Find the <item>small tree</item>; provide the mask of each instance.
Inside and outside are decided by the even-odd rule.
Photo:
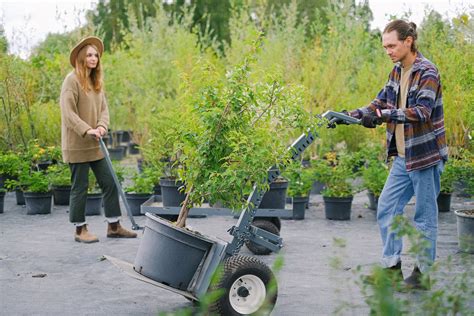
[[[289,137],[295,129],[300,133],[303,126],[308,126],[309,116],[302,108],[302,91],[297,87],[284,86],[279,77],[273,76],[265,78],[260,82],[254,83],[250,81],[251,66],[256,60],[260,39],[251,46],[250,52],[239,65],[230,70],[224,79],[208,65],[195,70],[202,75],[193,79],[199,83],[199,89],[193,87],[192,82],[188,82],[183,99],[189,110],[181,131],[182,151],[179,160],[183,167],[180,174],[186,185],[186,196],[177,223],[177,227],[184,227],[188,212],[193,205],[202,203],[205,198],[211,202],[224,201],[234,209],[241,208],[246,204],[245,196],[254,184],[263,188],[266,184],[267,171],[270,166],[277,166],[286,159]]]

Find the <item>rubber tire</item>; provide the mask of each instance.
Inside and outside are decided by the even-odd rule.
[[[279,217],[254,217],[253,221],[261,220],[265,220],[274,223],[277,227],[280,232],[281,230],[281,221]]]
[[[260,219],[258,219],[253,221],[252,225],[264,230],[265,230],[278,236],[280,236],[280,231],[276,225],[272,222],[268,220]],[[273,252],[269,249],[263,246],[257,244],[251,241],[246,241],[245,244],[247,247],[253,254],[258,255],[268,255],[272,253]]]
[[[211,303],[210,308],[211,315],[216,314],[226,316],[237,316],[244,315],[234,310],[229,300],[229,292],[231,287],[237,279],[245,275],[252,275],[259,278],[265,286],[266,290],[265,302],[253,315],[264,315],[263,312],[267,312],[268,316],[271,312],[276,302],[278,294],[278,286],[274,274],[268,266],[256,258],[249,256],[236,255],[225,259],[223,263],[223,269],[218,270],[217,281],[215,284],[211,284],[209,291],[224,291],[215,302]],[[274,286],[273,290],[270,286]]]

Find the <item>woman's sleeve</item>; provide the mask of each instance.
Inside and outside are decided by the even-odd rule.
[[[108,130],[109,121],[109,117],[108,106],[105,95],[103,94],[101,105],[101,107],[98,122],[96,127],[101,126],[106,130]]]
[[[78,95],[71,89],[66,89],[61,92],[60,103],[62,115],[65,125],[75,131],[79,136],[84,137],[89,129],[93,128],[80,118],[78,114],[77,101],[78,103]]]

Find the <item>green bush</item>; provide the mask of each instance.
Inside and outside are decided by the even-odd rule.
[[[314,171],[309,167],[303,167],[300,161],[293,161],[284,169],[283,176],[289,181],[288,190],[288,195],[292,197],[304,197],[308,196],[311,190],[313,182],[313,175]]]

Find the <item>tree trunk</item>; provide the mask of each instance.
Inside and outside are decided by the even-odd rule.
[[[193,189],[192,185],[190,189],[187,193],[181,209],[177,220],[176,225],[177,227],[184,228],[186,225],[186,220],[187,218],[192,205],[189,202],[189,198],[193,190]]]

